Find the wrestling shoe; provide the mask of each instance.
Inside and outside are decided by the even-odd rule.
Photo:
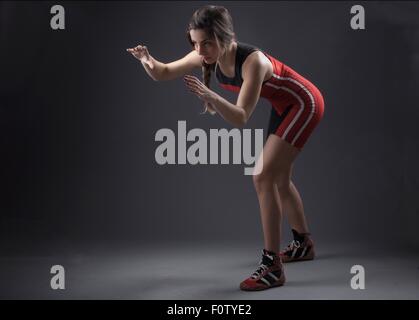
[[[293,237],[294,235],[294,240],[282,251],[280,253],[281,260],[285,263],[292,262],[308,260],[312,260],[315,256],[314,243],[310,237],[309,238],[310,233],[298,233],[296,230],[292,229]]]
[[[262,258],[259,263],[259,266],[255,272],[248,278],[243,281],[240,285],[240,289],[246,291],[256,291],[268,289],[274,287],[282,286],[285,282],[285,277],[281,260],[280,256],[268,251],[264,249],[262,251]]]

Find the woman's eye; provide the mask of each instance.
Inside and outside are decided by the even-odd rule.
[[[203,47],[209,47],[211,44],[207,42],[200,45]],[[199,46],[197,43],[193,43],[194,48],[197,50]]]

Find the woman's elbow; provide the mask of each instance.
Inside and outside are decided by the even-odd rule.
[[[246,126],[248,119],[247,115],[244,112],[239,118],[236,124],[236,126],[240,129],[244,128]]]

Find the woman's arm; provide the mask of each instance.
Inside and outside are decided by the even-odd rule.
[[[181,76],[191,71],[197,67],[201,67],[202,63],[202,57],[198,55],[197,51],[192,51],[182,58],[173,62],[169,63],[163,63],[159,61],[150,55],[146,46],[138,46],[127,50],[129,52],[142,63],[143,66],[148,75],[155,81],[162,81],[171,80]]]
[[[234,126],[242,128],[245,125],[253,112],[258,101],[264,78],[266,74],[269,70],[269,66],[265,60],[258,54],[253,54],[248,57],[243,65],[242,72],[243,81],[236,105],[231,103],[216,93],[210,90],[197,82],[197,79],[193,80],[194,77],[186,76],[185,79],[191,91],[197,94],[202,99],[212,104],[215,110],[228,122]]]

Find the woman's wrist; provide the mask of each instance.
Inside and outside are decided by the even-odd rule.
[[[208,102],[214,106],[218,108],[218,106],[220,102],[220,97],[217,93],[213,92],[212,92],[207,101]]]
[[[143,67],[149,70],[154,70],[154,67],[155,65],[152,57],[150,55],[150,59],[147,62],[145,61],[140,60],[141,64],[142,62]]]

